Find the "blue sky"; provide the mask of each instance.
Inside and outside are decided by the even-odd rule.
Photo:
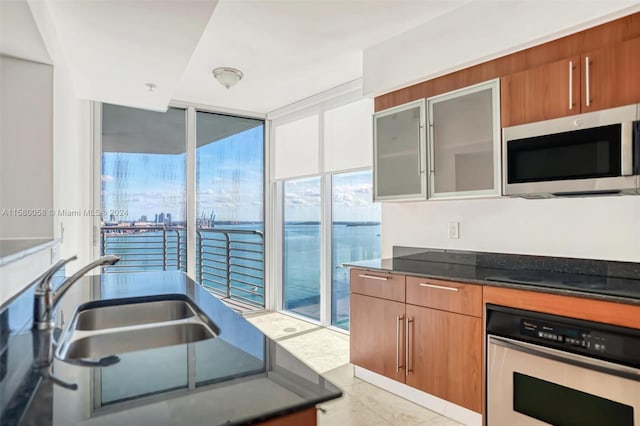
[[[197,148],[197,217],[204,211],[207,219],[213,209],[217,220],[246,221],[263,221],[263,125]],[[177,155],[103,152],[102,205],[105,210],[120,209],[128,210],[129,215],[118,220],[138,220],[144,215],[152,222],[158,212],[171,213],[173,220],[181,221],[185,220],[186,164],[186,154]],[[371,171],[366,171],[334,176],[333,191],[334,221],[379,221],[379,204],[371,204]],[[285,221],[320,221],[320,178],[307,178],[285,183]]]

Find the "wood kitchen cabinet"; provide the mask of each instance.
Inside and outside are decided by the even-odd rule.
[[[404,302],[398,302],[352,293],[350,304],[350,353],[351,363],[403,383],[405,378],[404,362],[405,354],[404,350],[405,306]]]
[[[506,127],[616,107],[640,102],[640,80],[637,76],[640,68],[640,37],[593,51],[505,76],[501,78],[501,107],[502,127]]]
[[[406,304],[406,312],[408,327],[408,373],[406,379],[406,384],[476,412],[481,412],[482,356],[482,324],[480,318]]]
[[[594,51],[582,55],[581,60],[583,69],[582,74],[584,82],[581,89],[582,105],[582,112],[587,112],[631,104],[640,102],[640,38],[637,38]]]
[[[476,412],[482,412],[482,286],[391,274],[376,273],[355,269],[351,269],[351,299],[350,339],[351,363]]]
[[[482,412],[482,286],[415,277],[406,277],[407,351],[407,371],[406,384],[476,412]]]
[[[405,279],[403,275],[377,273],[355,269],[351,269],[350,274],[351,293],[350,298],[350,357],[352,363],[398,381],[404,382],[404,361]]]
[[[502,127],[508,127],[525,123],[546,120],[580,113],[581,86],[580,82],[581,70],[580,55],[505,76],[501,80],[501,105]]]

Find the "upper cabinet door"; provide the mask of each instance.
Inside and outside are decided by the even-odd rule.
[[[582,74],[583,78],[582,93],[582,112],[587,112],[631,104],[640,102],[640,37],[582,55]]]
[[[502,127],[508,127],[516,125],[561,117],[580,113],[580,69],[581,63],[579,55],[571,58],[566,59],[508,75],[501,79],[501,103]]]
[[[429,198],[443,198],[500,195],[501,170],[500,163],[500,133],[499,90],[498,79],[427,99],[429,127],[428,141],[429,149]]]
[[[425,117],[424,99],[416,101],[374,114],[374,201],[397,200],[426,200],[426,174],[425,170],[426,156]]]

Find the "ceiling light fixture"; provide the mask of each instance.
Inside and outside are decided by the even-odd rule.
[[[215,68],[212,72],[214,76],[222,85],[228,89],[236,84],[241,80],[243,76],[243,72],[237,69],[229,67],[218,67],[220,68]]]

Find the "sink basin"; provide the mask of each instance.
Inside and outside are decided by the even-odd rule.
[[[178,323],[146,328],[126,328],[115,332],[95,334],[72,341],[65,352],[66,359],[97,359],[116,354],[188,343],[192,343],[216,337],[213,331],[203,324],[197,323]]]
[[[220,332],[218,328],[190,299],[183,295],[164,295],[147,298],[117,299],[91,302],[78,308],[56,352],[57,358],[68,362],[94,366],[108,366],[118,361],[117,354],[176,345],[194,343],[215,337]]]
[[[76,330],[98,330],[135,325],[146,324],[178,320],[193,317],[195,314],[194,310],[187,301],[179,300],[158,300],[160,301],[134,303],[106,306],[101,306],[93,308],[86,308],[78,312],[75,327]]]

